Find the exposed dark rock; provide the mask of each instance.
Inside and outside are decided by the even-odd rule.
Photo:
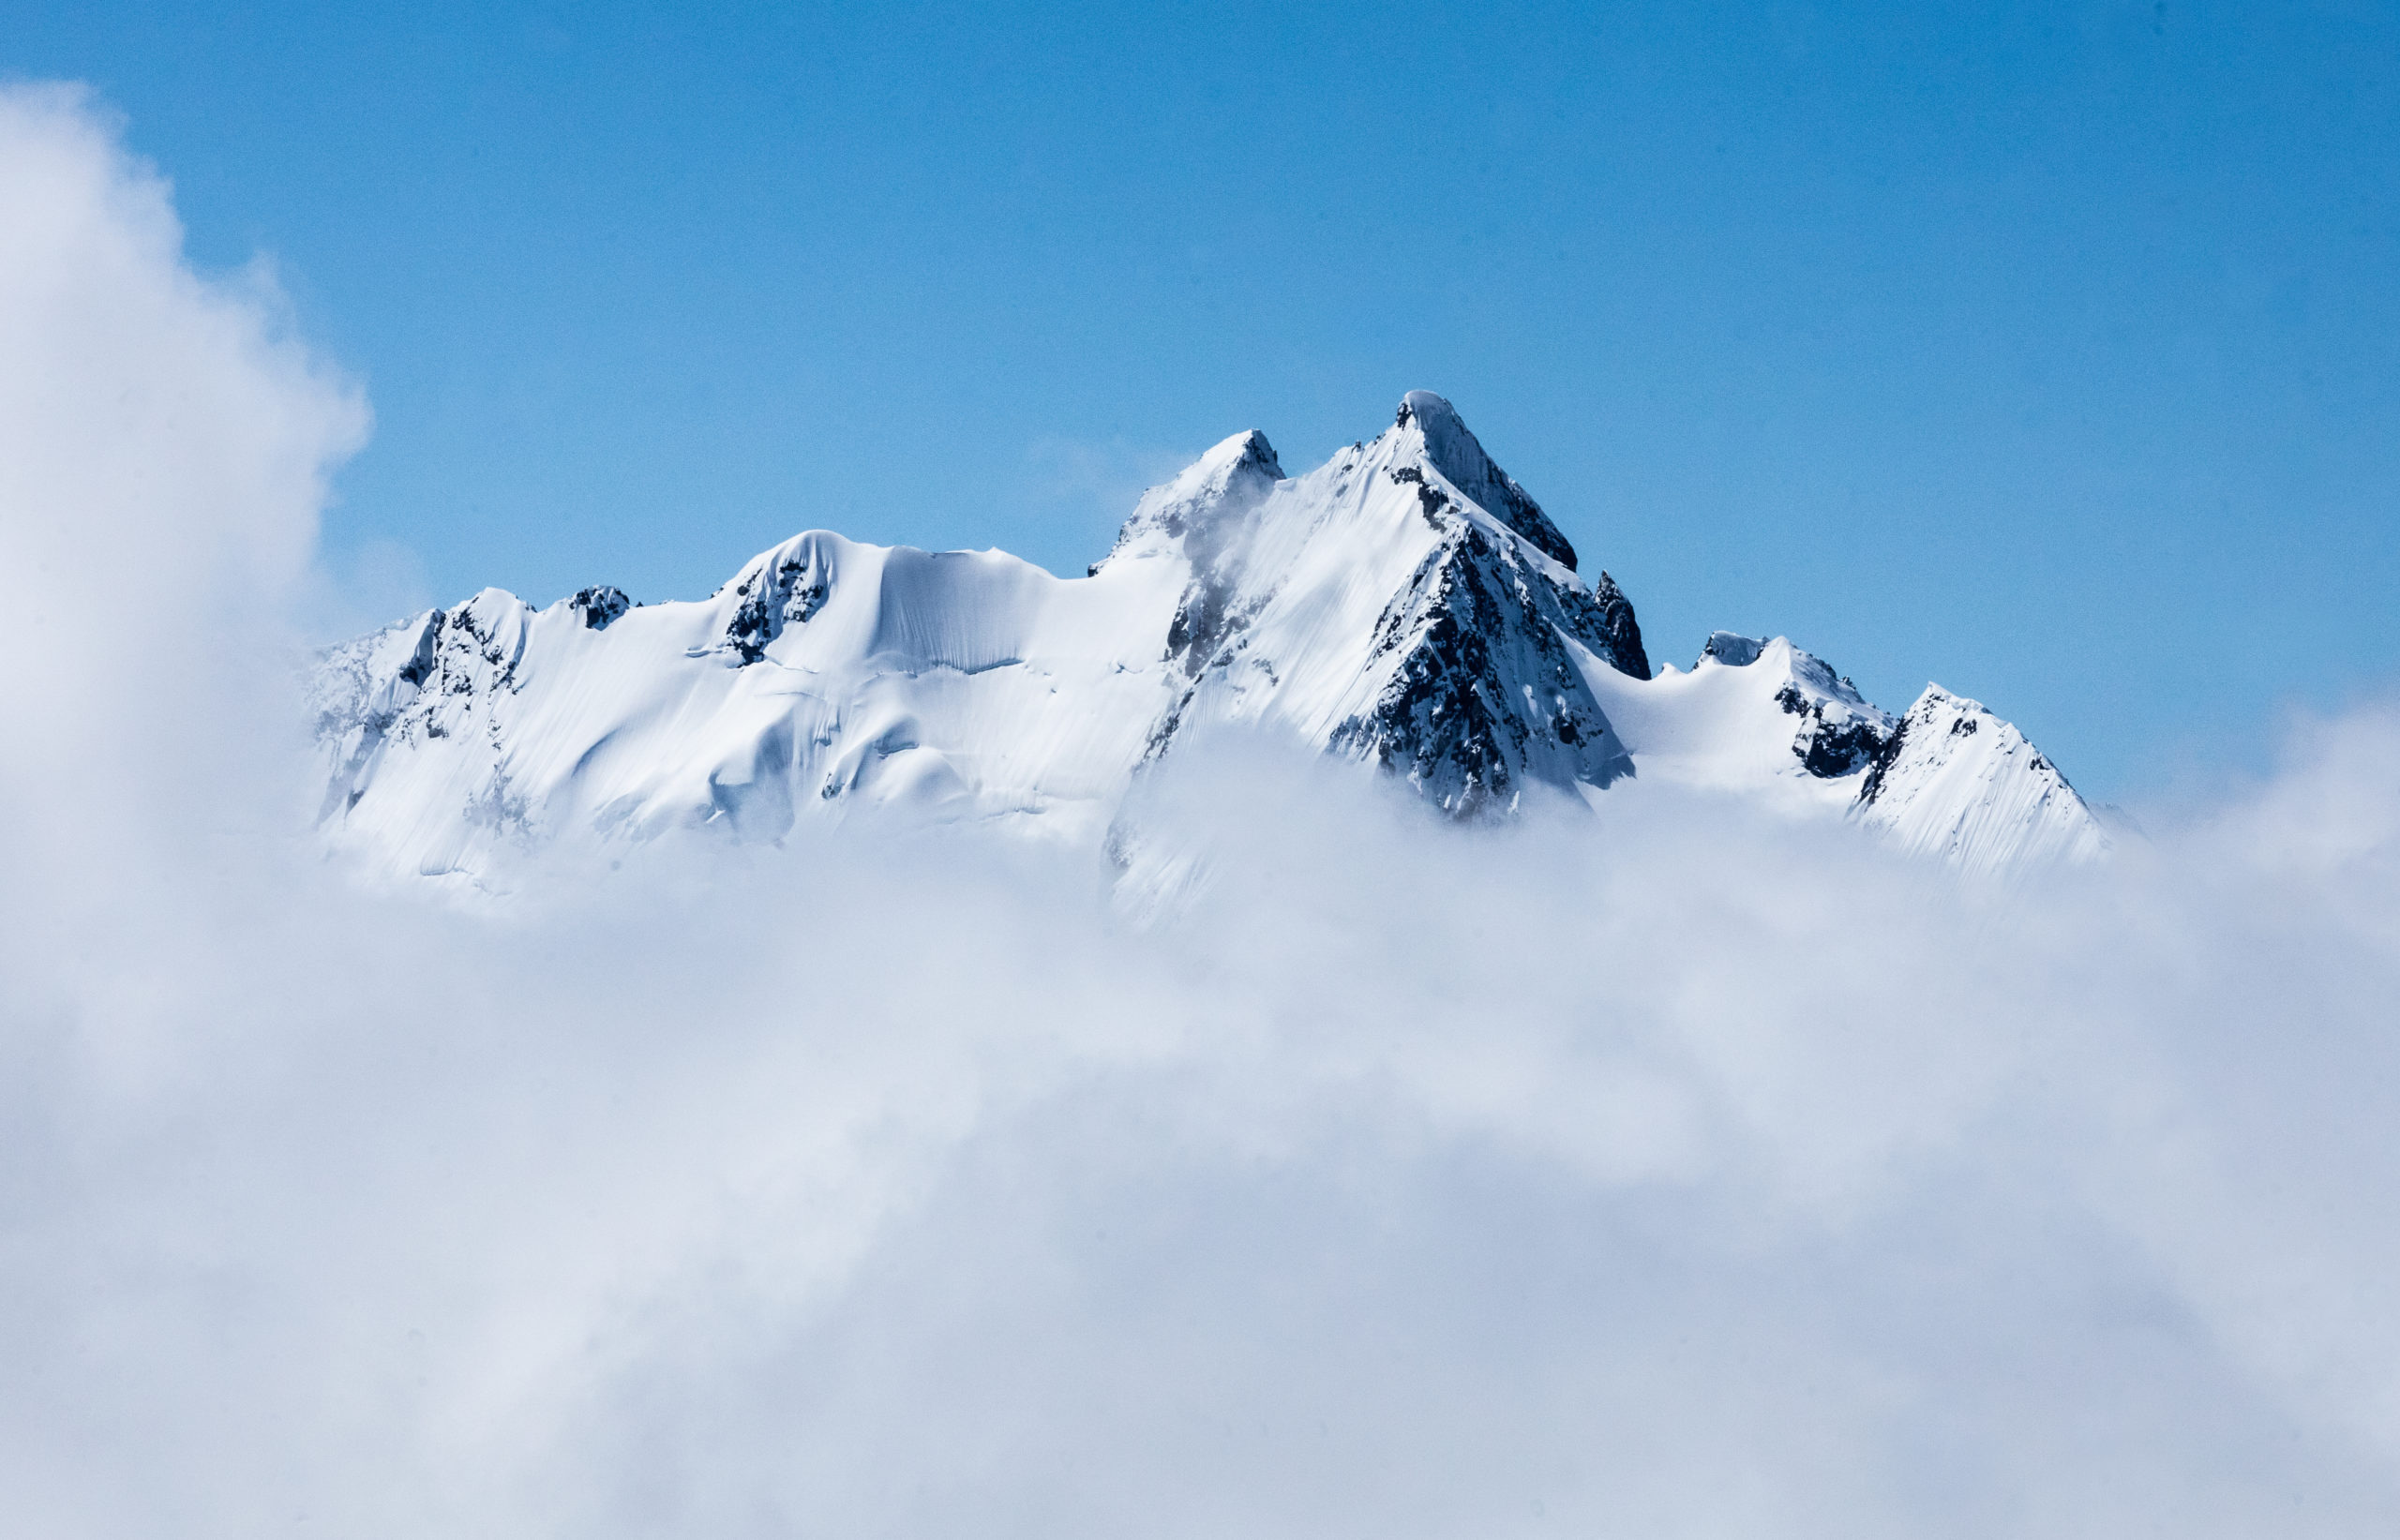
[[[1564,787],[1579,782],[1603,785],[1630,767],[1561,637],[1569,635],[1625,672],[1646,671],[1629,606],[1610,582],[1605,601],[1530,569],[1514,549],[1492,542],[1476,527],[1466,525],[1431,555],[1377,621],[1375,648],[1379,655],[1405,646],[1401,664],[1371,710],[1336,728],[1333,748],[1369,755],[1387,770],[1403,775],[1435,804],[1460,817],[1508,805],[1529,781]],[[1631,668],[1619,653],[1629,630]]]
[[[830,591],[831,577],[814,546],[807,546],[780,559],[766,569],[746,577],[735,591],[743,599],[727,627],[725,642],[745,666],[757,662],[788,624],[804,623],[821,607]]]
[[[1900,721],[1872,756],[1857,798],[1861,806],[1875,804],[1884,789],[1890,770],[1905,748],[1911,729],[1917,720],[1912,713]]]
[[[1854,773],[1872,763],[1891,734],[1882,714],[1867,705],[1845,678],[1838,682],[1829,668],[1812,655],[1795,650],[1792,657],[1796,677],[1818,694],[1812,695],[1798,682],[1787,683],[1774,697],[1783,711],[1802,718],[1792,750],[1810,775],[1833,780]]]
[[[569,607],[580,614],[587,629],[602,630],[634,607],[632,601],[621,591],[611,586],[586,587],[568,599]]]
[[[1645,680],[1653,677],[1632,605],[1605,569],[1589,595],[1568,601],[1581,623],[1575,628],[1578,637],[1620,672]]]

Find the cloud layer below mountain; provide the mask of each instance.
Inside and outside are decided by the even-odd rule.
[[[1457,830],[1337,769],[1242,741],[1187,755],[1137,812],[1197,856],[1204,875],[1160,912],[1113,897],[1098,854],[998,843],[970,830],[834,825],[783,847],[560,851],[495,906],[366,886],[314,855],[291,667],[327,475],[363,437],[360,394],[289,336],[264,277],[197,277],[183,264],[168,190],[71,92],[0,94],[0,1502],[23,1532],[57,1535],[1021,1534],[2288,1535],[2389,1533],[2400,1515],[2400,712],[2297,725],[2281,772],[2163,824],[2106,867],[1993,890],[1716,803],[1621,785],[1596,819],[1538,810],[1510,828]]]

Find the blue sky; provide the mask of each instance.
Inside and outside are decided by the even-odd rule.
[[[377,436],[344,476],[327,539],[369,605],[456,598],[491,582],[543,602],[596,580],[653,599],[704,595],[753,551],[806,526],[933,546],[999,545],[1069,574],[1099,555],[1138,487],[1232,430],[1264,427],[1295,471],[1382,426],[1404,389],[1439,389],[1637,606],[1655,658],[1688,665],[1711,628],[1790,634],[1898,709],[1932,677],[2017,719],[2092,793],[2132,797],[2256,766],[2281,710],[2389,689],[2400,601],[2400,6],[2111,4],[2041,6],[842,7],[0,6],[0,68],[89,82],[175,185],[196,260],[214,267],[272,257],[308,333],[367,384]]]

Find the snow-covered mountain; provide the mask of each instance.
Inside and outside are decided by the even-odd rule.
[[[1016,824],[1050,837],[1097,840],[1140,770],[1212,725],[1257,724],[1398,776],[1459,817],[1507,810],[1536,786],[1589,799],[1628,775],[1684,782],[1858,824],[1973,870],[2100,853],[2108,837],[2065,779],[2008,724],[1935,686],[1897,719],[1790,642],[1717,634],[1691,670],[1652,672],[1631,604],[1605,572],[1586,579],[1567,539],[1438,396],[1410,392],[1388,430],[1290,478],[1261,433],[1237,434],[1140,501],[1104,561],[1067,580],[1005,554],[884,548],[811,531],[760,554],[709,600],[644,606],[598,587],[540,610],[498,589],[330,650],[316,679],[319,730],[330,774],[322,821],[333,840],[412,873],[474,874],[501,848],[578,829],[628,839],[708,825],[747,841],[778,839],[800,819],[862,802]]]

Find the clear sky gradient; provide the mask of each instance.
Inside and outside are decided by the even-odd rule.
[[[454,599],[493,583],[542,603],[597,580],[650,600],[705,595],[754,551],[807,526],[936,547],[1000,546],[1069,574],[1099,556],[1139,487],[1228,432],[1264,427],[1294,471],[1383,426],[1404,389],[1438,389],[1638,607],[1655,658],[1688,665],[1712,628],[1792,635],[1896,710],[1933,678],[2016,719],[2091,793],[2131,797],[2257,764],[2280,710],[2390,688],[2400,601],[2400,5],[2105,3],[2012,6],[857,7],[0,6],[0,67],[89,82],[175,185],[198,262],[276,261],[304,331],[367,383],[379,426],[342,483],[328,544],[369,606]]]

